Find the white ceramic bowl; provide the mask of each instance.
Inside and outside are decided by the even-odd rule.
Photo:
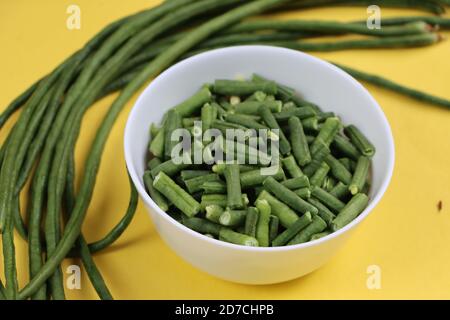
[[[281,282],[297,278],[313,271],[326,263],[342,245],[354,228],[360,224],[375,207],[383,195],[390,181],[394,164],[394,147],[392,134],[387,120],[382,110],[365,88],[353,78],[333,65],[312,56],[293,50],[267,46],[238,46],[206,52],[187,59],[173,66],[161,74],[146,88],[137,101],[129,117],[125,132],[125,154],[127,166],[132,179],[153,220],[157,230],[166,243],[181,257],[196,267],[212,275],[231,281],[250,284],[267,284]],[[260,248],[239,246],[208,238],[187,228],[170,217],[157,206],[145,191],[143,179],[148,141],[148,131],[151,123],[159,123],[167,110],[194,94],[204,83],[212,82],[216,79],[233,79],[237,77],[250,77],[254,72],[297,90],[306,99],[318,104],[323,110],[335,112],[345,124],[356,124],[375,146],[377,151],[373,159],[372,173],[373,178],[368,207],[352,222],[340,230],[326,237],[312,242],[291,246],[272,248]]]

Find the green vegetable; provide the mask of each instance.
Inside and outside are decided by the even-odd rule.
[[[163,129],[158,132],[158,133],[152,140],[150,143],[149,150],[154,156],[160,158],[164,157],[165,145],[165,134]]]
[[[316,208],[301,198],[294,192],[285,187],[280,183],[271,177],[268,177],[263,184],[265,189],[271,193],[277,198],[298,212],[304,213],[309,212],[315,214],[319,213],[318,212],[317,208]]]
[[[287,243],[303,229],[309,225],[312,221],[312,217],[310,213],[308,212],[307,212],[302,216],[294,223],[288,228],[280,234],[272,241],[272,245],[273,247],[286,245],[285,244]]]
[[[216,94],[228,95],[229,96],[235,95],[237,96],[250,95],[258,91],[262,91],[267,94],[277,94],[277,85],[273,82],[256,83],[249,81],[225,80],[216,80],[214,83],[214,89],[213,89]]]
[[[358,160],[355,171],[350,184],[348,188],[350,191],[352,195],[354,195],[360,192],[363,188],[367,180],[369,172],[370,164],[370,159],[364,156],[361,156]]]
[[[442,98],[405,86],[397,83],[386,78],[368,73],[363,72],[346,66],[334,63],[334,64],[348,73],[354,77],[360,80],[365,81],[372,84],[395,92],[412,98],[420,101],[440,106],[447,108],[450,108],[450,100]],[[373,146],[369,144],[365,145],[368,149],[363,154],[370,157],[372,152],[374,152]],[[358,149],[358,142],[352,141]],[[347,133],[351,139],[353,138]]]
[[[345,133],[356,147],[364,156],[371,157],[375,154],[375,148],[370,142],[362,133],[357,127],[353,125],[348,125],[350,126],[345,127],[344,131]]]
[[[333,221],[332,220],[331,228],[333,231],[337,231],[349,223],[357,217],[366,207],[368,203],[368,196],[362,193],[358,193],[352,197],[352,198],[339,213]]]
[[[225,194],[205,194],[201,196],[201,209],[204,211],[207,206],[211,205],[215,205],[223,207],[227,207],[227,195]],[[242,194],[242,200],[244,204],[248,204],[249,202],[248,198],[246,194]]]
[[[153,179],[150,172],[146,171],[144,174],[144,183],[150,196],[155,203],[157,204],[160,209],[164,211],[168,211],[169,207],[167,201],[161,193],[156,190],[153,186]]]
[[[312,235],[321,232],[326,229],[327,225],[324,220],[322,220],[319,216],[315,215],[313,215],[311,223],[300,231],[295,237],[288,242],[288,245],[292,245],[299,244],[306,242],[310,240]]]
[[[258,110],[259,114],[268,127],[275,130],[278,130],[279,140],[279,146],[281,154],[285,155],[289,153],[291,151],[291,147],[288,141],[280,127],[269,108],[267,106],[263,105],[261,106],[260,106]]]
[[[319,187],[315,186],[313,186],[311,191],[312,195],[322,202],[322,203],[335,212],[339,212],[345,207],[345,203],[335,197],[326,191]]]
[[[224,174],[226,182],[227,188],[227,206],[233,209],[243,208],[244,204],[242,199],[239,164],[230,164],[226,166]]]
[[[336,21],[310,20],[270,20],[266,19],[262,20],[246,21],[236,25],[228,30],[228,32],[238,33],[245,32],[250,32],[266,30],[274,31],[295,32],[311,32],[321,34],[340,34],[347,33],[367,35],[385,37],[411,35],[429,32],[429,26],[421,19],[417,21],[404,21],[407,23],[397,26],[387,27],[383,25],[387,19],[382,19],[383,28],[377,29],[371,29],[367,28],[366,24],[358,23],[348,23]]]
[[[281,160],[283,166],[287,171],[292,178],[299,178],[303,176],[304,175],[302,171],[298,165],[297,165],[296,161],[292,155],[291,155]]]
[[[244,115],[238,114],[227,114],[225,118],[229,122],[244,126],[245,127],[251,129],[259,130],[260,129],[269,129],[264,125],[254,120],[250,119]]]
[[[303,119],[302,120],[302,125],[304,129],[305,132],[311,133],[315,133],[318,131],[319,127],[319,123],[317,115],[312,117],[310,117]]]
[[[348,158],[340,158],[339,161],[349,172],[353,172],[356,166],[356,163],[352,160]]]
[[[312,154],[312,159],[310,163],[305,167],[304,167],[303,171],[308,177],[312,177],[317,170],[319,169],[322,164],[323,161],[327,158],[330,153],[330,149],[323,143],[320,143],[320,147],[316,150],[316,152]]]
[[[245,220],[245,234],[246,234],[255,238],[256,236],[256,232],[259,215],[259,212],[257,208],[253,207],[248,207],[247,212]]]
[[[253,246],[257,247],[258,245],[258,240],[253,237],[239,233],[238,233],[226,228],[222,228],[219,234],[219,238],[220,240],[240,245],[249,246]]]
[[[316,198],[312,197],[311,197],[306,200],[318,209],[318,214],[321,218],[323,220],[328,224],[326,225],[331,225],[332,220],[335,218],[335,214],[332,212],[323,204]]]
[[[330,167],[324,162],[322,162],[322,163],[311,178],[310,181],[311,185],[316,186],[320,186],[323,184],[324,180],[327,176],[330,169]]]
[[[213,121],[217,119],[218,109],[212,105],[208,103],[207,103],[202,107],[201,111],[202,131],[206,133],[206,130],[210,129]]]
[[[310,198],[311,194],[310,188],[309,187],[305,187],[303,188],[299,188],[301,189],[294,190],[294,193],[303,199],[306,199]]]
[[[271,206],[266,199],[258,199],[255,203],[257,209],[259,213],[259,216],[256,229],[256,239],[258,240],[259,246],[264,247],[268,247],[270,243],[270,233],[269,235],[270,229],[271,215],[272,210]]]
[[[171,159],[171,154],[174,148],[174,147],[180,142],[172,139],[172,133],[176,130],[182,127],[182,123],[180,114],[174,109],[170,109],[167,115],[164,127],[164,154],[166,159]]]
[[[179,186],[168,176],[164,172],[160,172],[155,178],[153,184],[156,190],[157,190],[173,203],[173,205],[183,212],[186,216],[191,217],[195,215],[199,212],[200,208],[200,204],[190,195]]]
[[[292,152],[297,162],[301,166],[305,166],[311,162],[311,156],[308,144],[304,133],[302,124],[298,117],[292,117],[288,120],[290,131],[290,140],[292,148]]]
[[[210,173],[210,171],[206,170],[183,170],[180,172],[180,176],[183,181],[184,181],[202,176],[206,175]]]
[[[325,232],[320,232],[312,235],[310,239],[310,241],[312,241],[320,239],[330,234],[330,231],[323,231]]]
[[[310,148],[313,155],[323,144],[329,147],[331,143],[334,139],[338,132],[341,128],[341,123],[338,118],[332,117],[334,118],[328,118],[325,122],[312,144]]]
[[[299,119],[304,119],[315,116],[315,114],[314,110],[308,107],[302,107],[294,108],[286,110],[285,107],[279,112],[274,114],[274,116],[277,121],[284,121],[288,120],[292,117],[296,117]]]
[[[152,158],[149,162],[148,160],[147,166],[149,170],[152,170],[153,169],[162,163],[160,159],[155,157],[156,158]]]
[[[161,172],[162,172],[169,176],[173,176],[184,169],[190,167],[190,164],[180,163],[182,164],[177,164],[172,160],[167,160],[159,165],[152,169],[151,170],[151,174],[154,178]]]
[[[336,135],[332,144],[332,148],[333,147],[341,154],[345,157],[348,157],[356,161],[359,157],[360,156],[360,152],[358,150],[349,140],[344,137],[340,135]]]

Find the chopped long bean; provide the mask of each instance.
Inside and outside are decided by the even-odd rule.
[[[200,204],[190,195],[179,186],[168,176],[164,172],[160,172],[155,178],[153,183],[154,187],[173,203],[175,206],[189,217],[196,215],[200,209]]]
[[[290,130],[290,139],[292,148],[292,152],[297,161],[300,166],[305,166],[311,162],[311,156],[308,144],[304,133],[302,124],[299,118],[295,117],[291,117],[288,122]]]
[[[259,216],[256,229],[256,239],[258,240],[259,246],[264,247],[268,247],[270,243],[270,225],[272,208],[268,201],[264,199],[259,199],[261,200],[256,200],[255,205],[258,210]]]
[[[253,237],[244,234],[238,233],[226,228],[222,228],[219,234],[219,238],[220,240],[240,245],[249,246],[258,246],[258,240]]]
[[[340,229],[355,219],[366,207],[368,203],[368,196],[359,192],[358,194],[354,195],[350,201],[345,205],[336,217],[332,222],[331,227],[333,231]]]
[[[229,164],[225,169],[224,174],[227,186],[227,206],[231,208],[236,209],[243,208],[244,204],[242,200],[241,186],[239,164]]]
[[[280,183],[271,177],[268,177],[263,184],[265,189],[271,193],[277,198],[298,212],[304,213],[309,212],[315,214],[319,213],[318,212],[317,208],[316,208],[301,198],[294,192],[285,187]]]
[[[299,244],[309,241],[312,235],[321,232],[326,229],[327,225],[324,220],[322,220],[319,216],[315,215],[313,215],[311,223],[300,231],[295,237],[288,242],[288,245],[292,245]]]
[[[345,127],[344,131],[349,137],[352,142],[358,149],[362,154],[368,157],[372,157],[375,153],[375,148],[370,142],[357,127],[353,125],[348,125],[350,126]]]
[[[272,246],[276,247],[277,246],[282,246],[289,242],[291,239],[303,229],[309,225],[312,221],[312,217],[310,213],[306,212],[303,216],[300,217],[297,221],[284,231],[275,238],[272,242]]]

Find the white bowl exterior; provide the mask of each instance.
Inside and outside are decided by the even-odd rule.
[[[265,46],[240,46],[211,51],[189,58],[168,69],[158,77],[146,88],[137,101],[129,117],[125,132],[125,155],[128,169],[142,199],[151,215],[159,234],[176,253],[196,267],[220,278],[240,283],[261,284],[275,283],[294,279],[315,270],[329,260],[348,236],[351,229],[360,223],[379,201],[388,186],[394,166],[394,146],[390,127],[381,109],[365,88],[343,71],[328,63],[306,54],[297,51],[281,48]],[[201,85],[218,79],[249,78],[254,72],[295,89],[307,100],[314,102],[324,110],[335,112],[345,124],[356,124],[377,148],[372,167],[372,182],[369,205],[359,217],[342,229],[326,237],[313,242],[292,246],[276,248],[250,248],[233,245],[205,237],[181,225],[159,209],[146,192],[142,178],[146,164],[145,159],[148,143],[148,130],[151,123],[159,123],[165,111],[189,97],[198,90]]]

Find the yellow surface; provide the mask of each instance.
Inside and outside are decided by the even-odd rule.
[[[217,279],[195,269],[175,255],[159,238],[144,208],[141,204],[132,225],[114,246],[94,257],[115,297],[125,299],[199,299],[204,298],[241,299],[326,299],[367,298],[371,299],[394,298],[450,298],[450,185],[450,111],[417,102],[372,86],[368,86],[388,117],[395,139],[397,156],[393,180],[384,198],[367,220],[360,226],[346,245],[327,265],[312,274],[291,282],[268,286],[250,286],[234,284]],[[29,85],[81,46],[105,25],[118,18],[157,3],[149,0],[122,1],[118,0],[33,0],[0,1],[0,105],[4,107]],[[450,40],[436,46],[409,50],[349,51],[314,55],[386,76],[397,81],[450,99]],[[96,240],[104,234],[118,221],[127,204],[129,192],[122,147],[123,131],[127,116],[135,100],[134,98],[120,116],[108,141],[99,174],[94,197],[83,229],[88,240]],[[95,130],[113,99],[109,97],[96,105],[86,116],[77,148],[77,161],[84,160]],[[366,18],[366,8],[331,8],[288,14],[293,17],[348,20]],[[82,19],[81,30],[69,31],[66,27],[66,7],[74,2],[81,7]],[[16,242],[21,286],[28,280],[26,244],[19,238]],[[369,290],[366,285],[367,275],[366,270],[369,265],[379,265],[382,273],[381,290]],[[69,298],[95,299],[96,295],[83,272],[82,290],[67,291]],[[413,11],[382,9],[383,16],[418,13]],[[1,132],[2,141],[11,126],[11,120]],[[443,210],[438,213],[437,204],[442,199]]]

